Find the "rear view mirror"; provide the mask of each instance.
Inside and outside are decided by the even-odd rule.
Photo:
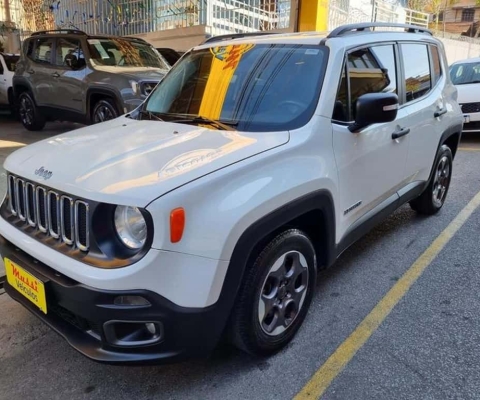
[[[355,122],[348,127],[351,132],[355,132],[375,123],[384,123],[394,121],[397,115],[399,104],[397,95],[393,93],[369,93],[361,96],[357,99],[356,106],[356,115]]]

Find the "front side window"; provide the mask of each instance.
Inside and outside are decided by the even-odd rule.
[[[243,44],[216,47],[194,51],[185,56],[160,83],[150,97],[145,107],[146,111],[157,113],[164,119],[177,119],[181,116],[200,116],[213,120],[228,122],[243,131],[269,131],[295,129],[306,124],[312,116],[317,105],[329,50],[324,46],[310,46],[281,44],[275,45],[263,45]]]
[[[450,69],[450,76],[452,81],[454,85],[460,85],[476,83],[480,83],[480,62],[472,62],[470,63],[464,63],[454,64]]]
[[[430,69],[430,65],[427,45],[410,43],[401,44],[402,55],[405,73],[406,101],[407,103],[422,97],[426,95],[430,91],[432,87]]]
[[[97,39],[88,39],[88,45],[91,59],[94,64],[99,65],[122,67],[128,68],[135,67],[147,67],[163,69],[170,69],[155,49],[147,43],[127,40],[120,38],[99,38]]]
[[[67,68],[79,68],[85,66],[85,60],[81,45],[79,40],[66,38],[57,38],[56,55],[56,65]]]
[[[346,71],[343,71],[341,82],[334,106],[334,111],[332,119],[337,121],[346,122],[355,120],[356,103],[359,97],[368,93],[397,93],[397,76],[396,69],[395,54],[393,45],[378,45],[355,50],[347,54]]]

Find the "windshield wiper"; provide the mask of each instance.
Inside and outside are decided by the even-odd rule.
[[[221,130],[231,130],[238,125],[238,122],[233,121],[229,121],[215,120],[205,117],[199,115],[193,116],[186,115],[182,115],[181,119],[172,120],[168,122],[181,123],[203,123],[211,125],[216,127]]]
[[[157,115],[150,111],[144,110],[140,110],[139,113],[139,115],[143,115],[148,117],[151,120],[155,119],[156,120],[163,122],[164,120]]]

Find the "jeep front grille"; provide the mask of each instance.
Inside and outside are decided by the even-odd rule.
[[[74,246],[80,250],[86,252],[89,248],[89,205],[87,202],[73,198],[67,195],[63,195],[55,191],[14,176],[8,175],[8,185],[9,207],[11,214],[19,220],[42,233],[60,241],[69,246]]]

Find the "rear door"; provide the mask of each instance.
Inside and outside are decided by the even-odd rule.
[[[53,88],[54,82],[53,75],[55,71],[53,60],[54,38],[44,37],[42,38],[34,39],[34,45],[32,51],[28,53],[29,63],[25,72],[32,86],[33,95],[37,105],[40,106],[52,106],[54,102],[53,95]]]
[[[409,182],[419,182],[428,180],[441,136],[446,127],[447,109],[453,108],[447,104],[449,100],[443,92],[446,78],[446,67],[442,63],[437,47],[432,44],[413,42],[400,43],[401,59],[403,63],[402,85],[405,89],[404,108],[408,113],[408,127],[411,131],[410,135],[409,149],[406,167],[406,172]]]
[[[400,110],[395,121],[371,125],[357,133],[353,133],[348,130],[348,125],[354,121],[356,100],[363,94],[384,92],[398,94],[398,80],[397,49],[394,43],[388,44],[377,44],[352,50],[347,55],[345,68],[335,103],[334,113],[332,119],[334,152],[337,164],[340,193],[340,235],[342,236],[356,226],[356,222],[360,220],[370,212],[374,213],[393,204],[399,196],[395,192],[404,185],[405,175],[405,165],[407,157],[409,139],[408,135],[393,140],[393,132],[399,132],[407,123],[407,112]]]
[[[59,37],[56,41],[53,80],[54,80],[53,93],[53,103],[56,108],[63,109],[81,114],[85,114],[86,106],[86,86],[85,82],[86,70],[86,64],[80,40],[73,38],[63,38]]]
[[[0,54],[0,105],[4,105],[8,103],[7,90],[7,82],[6,75],[7,69],[2,56]]]

